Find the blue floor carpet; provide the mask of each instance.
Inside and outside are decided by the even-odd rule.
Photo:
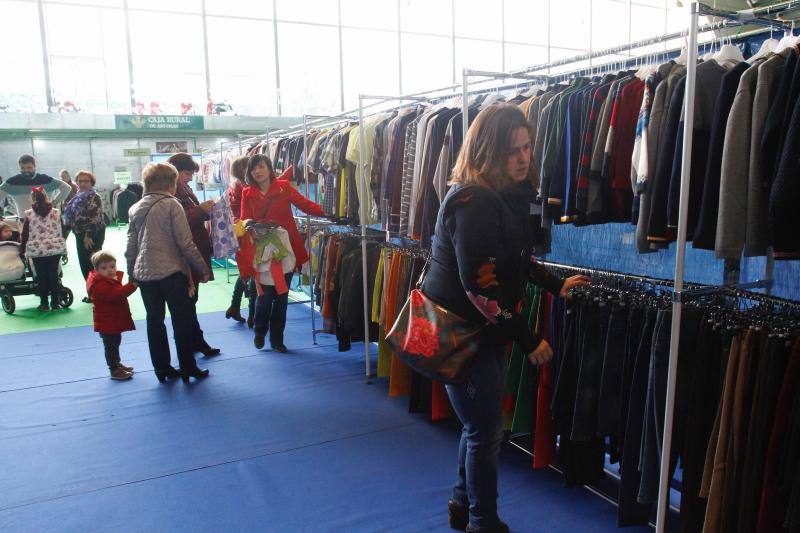
[[[293,352],[285,355],[253,349],[250,330],[223,319],[222,313],[201,315],[201,323],[211,344],[223,348],[222,355],[199,363],[211,370],[211,377],[201,383],[160,385],[153,375],[143,328],[123,336],[122,361],[137,368],[132,382],[109,381],[99,340],[89,327],[0,336],[0,531],[172,531],[349,531],[448,531],[445,510],[454,473],[457,433],[452,424],[429,424],[423,417],[407,414],[407,400],[388,398],[385,382],[364,384],[363,345],[356,344],[350,353],[337,353],[335,337],[322,336],[312,345],[307,307],[290,305],[286,340]],[[557,474],[549,470],[533,471],[526,456],[508,446],[501,457],[499,513],[517,532],[615,532],[616,508],[583,489],[564,489]]]

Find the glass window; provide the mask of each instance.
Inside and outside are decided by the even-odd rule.
[[[317,113],[334,113],[340,111],[338,33],[336,28],[289,23],[279,23],[278,29],[282,114],[294,116]]]
[[[163,13],[156,14],[144,11],[131,11],[129,15],[131,39],[135,99],[145,107],[144,112],[149,114],[153,103],[157,104],[164,114],[181,114],[183,104],[191,104],[195,114],[202,114],[206,108],[205,67],[201,17],[194,15],[182,15]],[[153,39],[154,23],[160,30],[158,39]]]
[[[77,3],[84,5],[91,5],[99,7],[123,7],[123,0],[79,0]],[[76,2],[76,0],[45,0],[45,4],[70,4],[74,5]]]
[[[583,50],[589,50],[590,22],[590,0],[572,0],[568,2],[556,1],[550,1],[550,25],[551,29],[550,40],[550,46]]]
[[[343,26],[348,26],[375,29],[388,29],[395,30],[397,27],[397,21],[398,13],[396,0],[388,1],[362,0],[341,0],[341,18]]]
[[[286,21],[309,22],[334,25],[338,25],[338,15],[337,2],[329,0],[275,0],[277,9],[277,18],[281,21]]]
[[[207,20],[209,55],[209,68],[211,75],[211,96],[215,103],[227,102],[238,115],[276,115],[276,98],[273,27],[271,21],[234,19],[209,16]],[[252,50],[259,50],[258,59],[254,61]]]
[[[407,94],[444,87],[453,83],[453,73],[452,40],[448,37],[408,34],[403,33],[401,38],[402,84],[403,92]]]
[[[458,38],[456,39],[455,60],[457,79],[461,80],[461,73],[463,68],[478,70],[500,71],[502,68],[502,46],[500,42],[493,42]]]
[[[397,38],[395,32],[368,30],[343,29],[342,33],[343,51],[342,55],[343,61],[345,108],[349,110],[358,106],[358,94],[387,95],[395,95],[399,93],[397,54]]]
[[[664,34],[665,30],[665,18],[666,14],[664,9],[645,6],[631,5],[631,39],[634,41],[642,40],[651,37],[655,37]]]
[[[623,3],[615,0],[593,0],[591,28],[591,50],[599,50],[624,44],[629,41],[629,11],[627,2]]]
[[[3,14],[0,19],[0,54],[0,107],[6,107],[8,111],[25,112],[45,112],[47,105],[37,6],[33,3],[18,1],[0,1],[0,10]]]
[[[480,38],[502,41],[502,31],[503,17],[502,2],[498,0],[459,0],[454,3],[455,11],[455,34],[461,37]]]
[[[51,80],[54,97],[60,103],[70,102],[85,112],[103,113],[121,107],[129,109],[129,86],[126,56],[124,14],[121,10],[48,4],[45,8],[45,12],[51,68]]]
[[[505,48],[505,67],[506,71],[517,70],[545,63],[547,62],[547,48],[543,46],[535,46],[506,43]]]
[[[547,0],[505,0],[505,41],[527,44],[539,44],[546,45],[548,40],[548,33]]]
[[[670,3],[669,8],[667,11],[667,32],[671,32],[680,31],[688,29],[690,22],[690,12],[688,8],[684,7],[677,7]]]
[[[232,17],[255,18],[261,18],[272,19],[273,13],[273,5],[271,0],[205,0],[206,6],[206,14]]]
[[[452,35],[452,0],[399,0],[400,6],[401,30],[405,31],[443,35]]]
[[[161,11],[168,10],[172,12],[193,13],[201,13],[201,0],[171,0],[167,3],[162,0],[128,0],[128,5],[129,9],[141,9]]]

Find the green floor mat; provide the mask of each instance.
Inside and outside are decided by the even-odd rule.
[[[11,316],[0,311],[0,335],[5,334],[92,325],[92,305],[81,302],[86,293],[85,283],[81,274],[77,258],[74,235],[69,235],[68,242],[69,263],[63,267],[63,284],[71,289],[76,300],[70,308],[54,312],[41,312],[36,310],[40,300],[37,295],[16,296],[16,312]],[[235,279],[236,267],[230,266],[230,281],[225,268],[214,268],[215,280],[201,286],[197,309],[198,313],[218,312],[227,309],[230,304]],[[117,268],[126,272],[126,263],[123,255],[127,238],[127,226],[107,227],[104,249],[109,251],[117,257]],[[143,303],[137,290],[129,299],[130,307],[134,320],[140,320],[146,317]],[[303,292],[291,291],[290,301],[308,301],[308,295]],[[247,306],[246,298],[243,305]],[[242,312],[247,315],[246,309]]]

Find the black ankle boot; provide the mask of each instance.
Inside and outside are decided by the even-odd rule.
[[[468,507],[457,504],[454,500],[448,500],[448,519],[450,528],[457,530],[464,531],[466,530],[469,520]]]
[[[196,368],[190,371],[186,371],[183,369],[180,370],[180,374],[183,381],[188,384],[192,376],[197,380],[201,380],[207,378],[211,372],[207,369]]]
[[[181,377],[181,373],[175,368],[170,366],[167,370],[163,371],[155,371],[155,374],[160,383],[165,383],[168,379],[172,380]]]

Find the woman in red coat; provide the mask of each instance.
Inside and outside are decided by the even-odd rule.
[[[286,229],[296,260],[296,269],[300,268],[308,259],[303,239],[297,228],[292,211],[293,205],[304,212],[316,216],[324,216],[322,207],[301,195],[289,181],[276,177],[271,160],[266,155],[258,154],[250,158],[246,177],[247,187],[242,191],[241,220],[252,220],[259,223],[275,223]],[[274,350],[285,354],[287,350],[283,340],[288,302],[288,294],[279,295],[275,287],[262,285],[263,294],[257,297],[254,329],[255,333],[254,343],[257,349],[263,348],[267,331],[270,333],[270,344]],[[293,272],[285,274],[287,287],[291,282]]]

